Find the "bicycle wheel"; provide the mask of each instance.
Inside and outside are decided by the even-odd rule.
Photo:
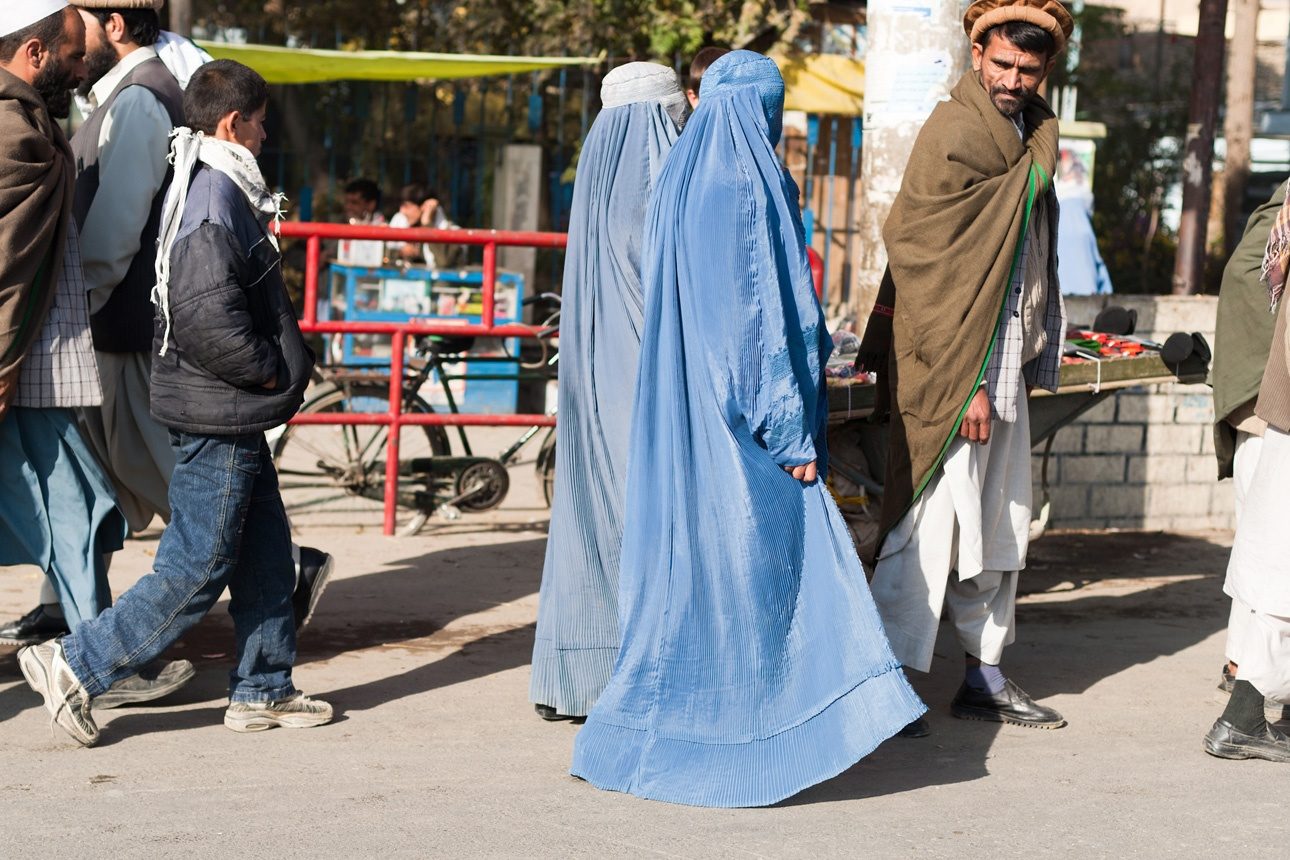
[[[354,513],[379,513],[383,507],[387,426],[288,425],[272,447],[285,507],[292,518],[312,525],[353,524]],[[388,385],[378,380],[326,382],[301,406],[300,414],[351,412],[358,413],[385,413],[388,409]],[[443,427],[406,428],[401,439],[400,459],[451,455],[450,441]],[[433,413],[434,407],[416,394],[404,404],[406,413]],[[400,506],[411,506],[413,487],[409,484],[400,495]]]
[[[553,499],[556,465],[555,453],[556,443],[556,434],[554,426],[548,431],[537,456],[535,468],[542,487],[544,497],[547,507],[551,508]]]

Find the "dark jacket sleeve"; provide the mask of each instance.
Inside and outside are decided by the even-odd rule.
[[[241,282],[248,268],[232,234],[222,226],[207,221],[177,243],[173,253],[169,295],[172,339],[180,348],[184,357],[233,386],[244,389],[259,388],[277,378],[279,365],[277,349],[271,341],[255,332],[248,302],[248,285]]]

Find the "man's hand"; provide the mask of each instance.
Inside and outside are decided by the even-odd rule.
[[[16,369],[6,376],[0,377],[0,420],[3,420],[8,410],[10,401],[16,393],[18,377],[18,370]]]
[[[439,207],[439,201],[434,198],[430,198],[423,203],[421,212],[420,221],[421,226],[428,227],[432,227],[434,220],[434,216]]]
[[[977,389],[967,409],[959,429],[959,435],[971,441],[984,445],[989,442],[991,427],[991,409],[988,395],[984,386]]]
[[[807,484],[814,482],[817,477],[817,468],[816,461],[812,461],[806,464],[797,466],[783,466],[784,470],[790,474],[795,479]]]

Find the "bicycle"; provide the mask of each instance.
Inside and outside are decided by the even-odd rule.
[[[399,507],[414,511],[401,534],[415,534],[434,513],[453,521],[465,513],[479,513],[494,509],[504,502],[510,487],[509,466],[515,463],[524,447],[545,428],[540,424],[526,429],[516,441],[495,457],[476,456],[463,426],[456,429],[461,453],[455,456],[447,427],[423,425],[420,433],[405,432],[401,441]],[[388,426],[288,425],[273,442],[272,449],[286,506],[294,511],[333,504],[337,499],[360,498],[383,502],[385,487],[385,454]],[[550,379],[559,356],[550,343],[558,334],[560,296],[545,292],[524,301],[525,306],[545,301],[557,307],[540,325],[537,340],[541,348],[537,360],[526,360],[521,356],[469,356],[471,363],[494,361],[520,364],[520,374],[463,376],[449,372],[447,365],[464,361],[474,338],[418,337],[404,377],[402,391],[404,414],[433,414],[437,409],[419,393],[432,377],[440,387],[449,413],[460,413],[451,383],[463,379]],[[318,369],[322,380],[299,410],[301,414],[348,412],[365,413],[388,411],[389,371],[334,365]],[[549,507],[554,479],[554,427],[548,430],[534,465]]]

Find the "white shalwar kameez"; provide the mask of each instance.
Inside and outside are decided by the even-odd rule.
[[[1004,647],[1014,641],[1017,573],[1025,567],[1032,508],[1031,439],[1024,381],[1018,378],[1016,420],[992,420],[990,440],[985,446],[960,437],[954,439],[942,468],[908,513],[887,536],[870,586],[896,657],[908,668],[929,672],[943,605],[947,606],[963,650],[989,664],[999,664]]]
[[[1286,526],[1286,515],[1290,508],[1290,435],[1269,426],[1260,445],[1242,450],[1258,437],[1251,437],[1238,449],[1235,469],[1240,507],[1238,525],[1224,590],[1234,600],[1226,653],[1237,666],[1238,678],[1250,682],[1265,698],[1290,703],[1290,530]],[[1257,461],[1252,467],[1247,453],[1257,454]]]

